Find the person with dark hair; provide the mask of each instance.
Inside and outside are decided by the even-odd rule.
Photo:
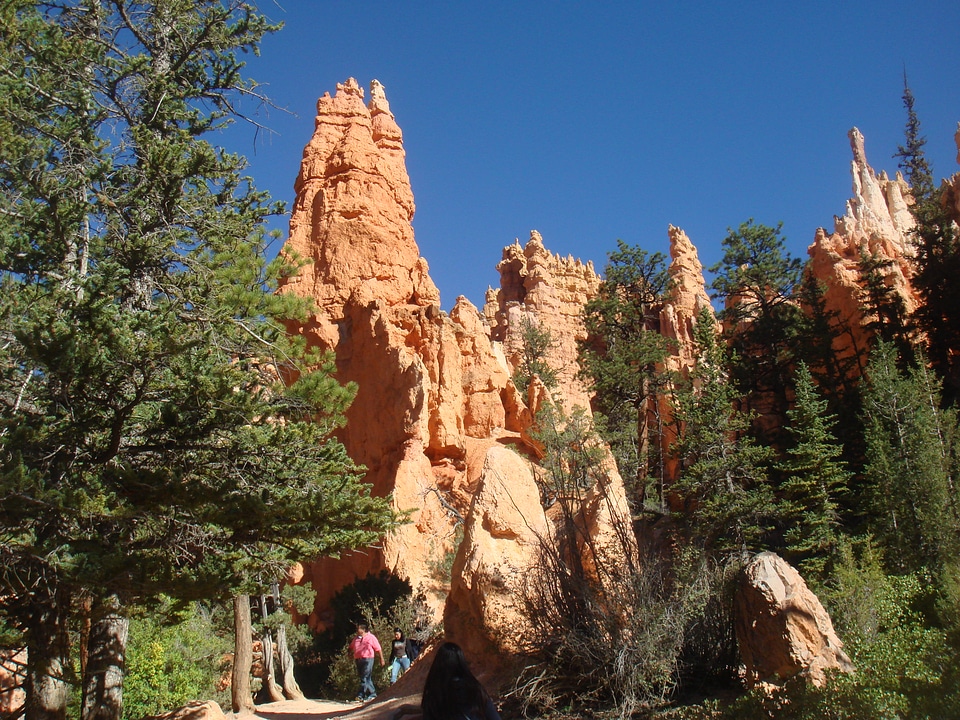
[[[470,670],[460,646],[452,642],[445,642],[438,649],[424,686],[421,704],[423,720],[501,720],[492,699]]]
[[[380,644],[377,638],[370,632],[367,623],[358,623],[356,635],[350,643],[350,650],[356,664],[357,673],[360,683],[357,697],[357,701],[362,702],[376,698],[376,688],[372,680],[372,673],[375,653],[379,655],[381,666],[386,666]]]
[[[391,667],[391,684],[395,683],[400,675],[408,669],[419,653],[419,649],[414,640],[410,638],[405,638],[402,630],[399,627],[394,629],[394,638],[392,644],[392,650],[389,660]]]

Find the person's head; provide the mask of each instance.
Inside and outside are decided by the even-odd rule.
[[[368,632],[368,624],[364,622],[359,622],[356,627],[358,635],[362,635]]]
[[[394,628],[394,636],[396,640],[403,640],[404,636],[402,630],[398,627],[399,628]]]
[[[445,642],[438,648],[424,686],[421,705],[425,720],[444,720],[448,718],[459,717],[460,711],[465,708],[482,708],[484,701],[484,690],[469,668],[463,652],[458,644],[451,642]]]

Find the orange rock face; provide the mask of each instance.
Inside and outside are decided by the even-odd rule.
[[[552,254],[545,248],[540,233],[533,230],[527,243],[522,249],[518,241],[504,248],[501,261],[497,266],[501,279],[500,291],[489,290],[484,315],[491,328],[491,338],[502,342],[508,365],[513,368],[519,365],[523,349],[521,321],[525,318],[550,331],[554,342],[545,359],[558,375],[561,397],[565,400],[568,410],[575,406],[589,408],[589,395],[582,381],[577,378],[577,342],[586,338],[581,312],[584,304],[596,295],[601,281],[591,262],[585,264],[569,256],[565,258]]]
[[[672,369],[683,372],[692,367],[694,359],[692,353],[694,342],[693,333],[698,315],[704,309],[713,310],[706,288],[702,267],[696,249],[684,231],[671,225],[668,229],[671,262],[668,270],[671,282],[668,298],[660,314],[660,333],[675,341],[676,351],[671,361],[675,365]]]
[[[16,650],[0,649],[0,717],[12,717],[23,708],[26,698],[24,688],[26,681],[27,655],[26,650]]]
[[[818,688],[826,683],[826,674],[831,671],[853,672],[854,668],[834,630],[831,619],[816,596],[811,592],[796,570],[774,553],[758,554],[744,569],[742,581],[735,600],[736,631],[741,657],[744,663],[748,686],[752,687],[764,682],[780,683],[798,675],[805,677]]]
[[[911,261],[913,254],[909,234],[916,223],[908,208],[913,202],[908,185],[899,173],[892,180],[884,173],[877,175],[867,162],[862,134],[854,127],[849,134],[853,156],[851,171],[853,179],[853,197],[849,200],[843,218],[834,217],[835,229],[830,235],[822,228],[817,230],[815,239],[808,249],[813,274],[825,287],[824,300],[828,311],[837,313],[838,320],[850,329],[837,338],[834,349],[840,359],[865,354],[870,339],[863,315],[864,294],[860,258],[861,251],[892,263],[887,273],[886,282],[904,300],[906,311],[911,312],[916,308],[916,298],[910,282],[912,276]]]
[[[356,382],[359,389],[341,438],[352,458],[364,465],[375,495],[390,495],[397,510],[409,513],[410,522],[382,540],[381,547],[305,563],[290,574],[297,582],[310,582],[319,593],[309,624],[318,630],[330,622],[325,610],[334,592],[355,579],[385,569],[409,580],[416,591],[423,591],[438,620],[452,585],[457,610],[451,614],[480,637],[507,638],[516,620],[516,596],[486,591],[504,563],[517,569],[530,561],[528,544],[517,530],[490,530],[493,519],[507,512],[505,489],[530,472],[528,458],[512,447],[532,444],[526,432],[534,415],[509,378],[512,370],[503,348],[515,342],[518,313],[532,314],[559,338],[557,363],[566,369],[558,399],[586,405],[586,394],[567,361],[575,359],[580,307],[600,281],[589,265],[551,255],[537,236],[515,257],[509,248],[501,265],[506,300],[494,311],[496,327],[467,300],[460,296],[449,315],[440,310],[439,295],[416,245],[411,224],[415,205],[405,168],[401,134],[379,83],[372,82],[368,104],[358,83],[351,79],[320,99],[314,135],[304,151],[285,255],[308,261],[296,276],[288,278],[280,290],[315,299],[318,310],[308,323],[289,325],[315,346],[335,352],[339,380]],[[530,517],[544,515],[532,479],[523,492],[531,496]],[[443,574],[455,552],[459,558],[453,579]],[[621,483],[616,507],[625,508]],[[459,544],[457,526],[463,524],[465,541]],[[506,268],[516,260],[516,272]]]

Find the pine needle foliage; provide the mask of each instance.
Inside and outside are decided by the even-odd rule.
[[[822,577],[827,562],[836,551],[840,522],[837,498],[846,488],[850,475],[841,459],[842,448],[831,433],[836,420],[827,413],[827,402],[819,396],[808,367],[801,363],[796,374],[795,406],[788,413],[790,423],[787,430],[793,441],[777,468],[783,479],[778,490],[781,498],[781,521],[786,525],[785,536],[788,559],[816,577]]]
[[[49,3],[12,0],[0,9],[0,348],[0,614],[23,632],[30,649],[35,694],[49,700],[49,712],[27,702],[35,717],[62,717],[63,633],[77,594],[148,604],[163,593],[181,601],[221,596],[251,580],[277,576],[289,562],[374,542],[393,522],[387,499],[371,497],[358,468],[333,436],[356,389],[334,381],[332,358],[319,356],[285,332],[283,320],[306,317],[311,307],[299,298],[275,293],[278,278],[295,270],[283,261],[268,262],[264,220],[282,210],[244,176],[245,160],[217,145],[215,132],[242,115],[242,103],[262,102],[255,84],[242,78],[243,53],[256,52],[262,36],[276,29],[248,3],[237,0],[67,0]]]

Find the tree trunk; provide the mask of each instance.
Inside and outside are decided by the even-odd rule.
[[[284,699],[283,693],[275,680],[273,656],[274,649],[271,635],[269,630],[264,630],[262,637],[262,685],[257,697],[257,701],[261,704],[272,702],[278,702]]]
[[[234,610],[235,636],[235,649],[231,683],[231,689],[232,711],[237,714],[252,714],[254,710],[254,705],[250,687],[250,671],[252,663],[252,626],[249,595],[238,595],[233,598]]]
[[[26,694],[26,720],[65,720],[66,716],[69,687],[65,677],[65,669],[69,667],[68,618],[68,599],[65,592],[59,589],[54,579],[53,587],[41,583],[34,596],[35,600],[30,615],[26,638],[28,648]]]
[[[91,626],[92,596],[88,593],[84,592],[78,601],[79,613],[80,617],[79,658],[80,673],[81,677],[85,677],[87,668],[87,657]]]
[[[277,652],[279,660],[279,668],[282,679],[282,685],[283,693],[287,699],[294,700],[303,700],[304,696],[294,676],[294,660],[288,648],[286,637],[285,627],[281,625],[276,631],[277,637]]]
[[[130,620],[120,614],[120,603],[116,597],[112,597],[98,606],[89,634],[86,670],[83,679],[83,694],[80,720],[122,720],[123,682],[125,667],[125,655]]]

